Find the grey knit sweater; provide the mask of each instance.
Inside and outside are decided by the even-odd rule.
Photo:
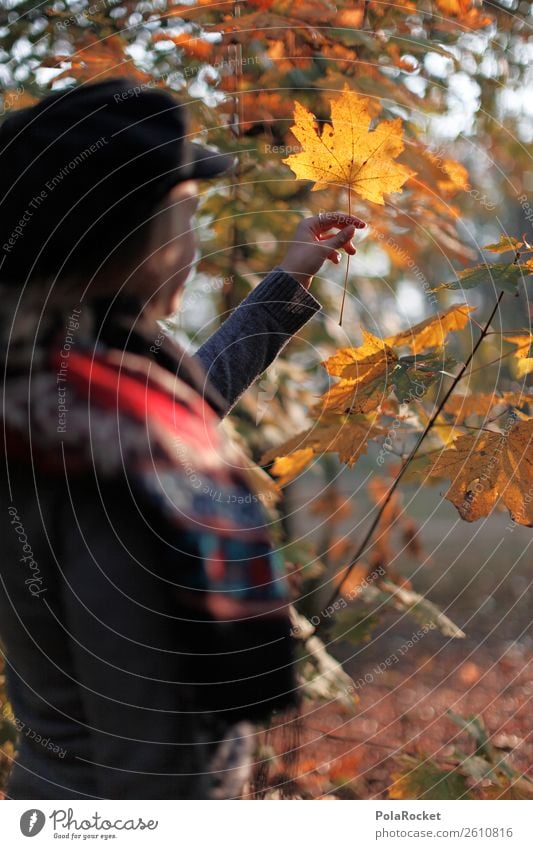
[[[227,414],[254,381],[273,361],[294,334],[309,321],[322,306],[293,276],[275,267],[196,353],[211,383],[225,400],[225,406],[217,411],[223,416]]]

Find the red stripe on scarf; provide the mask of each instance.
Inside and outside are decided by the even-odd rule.
[[[119,368],[106,362],[103,357],[71,351],[68,360],[68,380],[72,387],[89,403],[93,402],[107,409],[115,409],[139,421],[154,420],[163,427],[179,436],[192,449],[204,453],[208,447],[216,450],[220,444],[219,436],[214,426],[215,414],[200,400],[196,410],[189,408],[162,390],[142,383],[138,375],[133,376],[127,372],[127,367]],[[58,371],[61,367],[62,358],[58,350],[51,355],[52,366]]]

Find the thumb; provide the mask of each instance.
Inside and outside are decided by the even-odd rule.
[[[350,224],[328,239],[324,240],[322,244],[333,249],[341,247],[348,241],[349,241],[354,234],[355,230],[355,225]]]

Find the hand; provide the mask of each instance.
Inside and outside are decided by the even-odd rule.
[[[349,255],[353,255],[357,252],[350,240],[356,229],[362,229],[367,225],[357,217],[339,212],[332,212],[319,214],[302,220],[296,229],[293,241],[290,245],[284,258],[278,267],[290,274],[306,288],[310,286],[314,275],[319,271],[326,259],[338,264],[342,259],[338,249],[344,249]],[[334,228],[339,228],[339,232],[333,235],[327,232]]]

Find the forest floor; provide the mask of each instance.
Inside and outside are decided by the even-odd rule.
[[[289,726],[268,732],[269,741],[278,753],[285,752],[270,770],[267,796],[310,798],[388,798],[395,779],[405,768],[397,761],[398,755],[407,754],[437,762],[442,769],[454,770],[454,749],[473,754],[476,747],[471,736],[446,714],[449,709],[463,717],[478,716],[482,718],[490,739],[499,756],[505,756],[516,772],[533,778],[532,700],[533,696],[533,648],[523,643],[479,642],[472,639],[447,639],[437,632],[429,632],[390,668],[377,672],[385,656],[379,635],[365,646],[358,660],[345,658],[344,667],[358,680],[372,675],[372,682],[358,687],[359,702],[352,717],[336,702],[318,706],[310,702],[302,710],[301,719]],[[477,798],[499,795],[489,780],[475,781],[468,779],[465,786]],[[383,628],[392,653],[403,637],[395,625]],[[434,788],[429,798],[448,798],[446,787]],[[425,790],[432,780],[426,776]]]
[[[515,773],[533,778],[533,662],[531,529],[519,528],[509,534],[507,515],[495,514],[486,521],[470,524],[460,521],[453,507],[442,500],[436,491],[418,493],[409,508],[422,527],[423,562],[416,563],[401,553],[394,565],[418,591],[435,603],[467,634],[462,640],[445,637],[438,630],[430,631],[404,653],[398,652],[420,627],[412,617],[389,611],[374,630],[368,643],[332,643],[330,650],[354,681],[364,682],[357,690],[359,700],[351,717],[337,701],[326,704],[304,703],[300,720],[266,733],[266,753],[273,749],[278,753],[267,769],[259,770],[255,790],[258,796],[382,799],[392,797],[416,798],[417,790],[435,785],[426,798],[456,798],[460,787],[477,798],[502,796],[490,776],[482,777],[483,762],[470,759],[459,783],[437,782],[421,769],[400,786],[394,780],[413,769],[400,761],[402,755],[411,755],[430,766],[435,761],[440,769],[455,770],[458,749],[464,756],[473,755],[477,747],[472,735],[449,717],[448,709],[463,717],[479,716],[486,727],[496,762],[504,758]],[[310,478],[294,499],[294,508],[309,506],[319,485]],[[308,509],[299,509],[296,529],[302,537],[312,531],[314,518]],[[344,496],[356,491],[357,475],[343,475]],[[364,528],[347,526],[341,530],[359,538]],[[395,655],[399,658],[388,667],[379,665]],[[365,515],[364,506],[358,505],[359,514]]]

